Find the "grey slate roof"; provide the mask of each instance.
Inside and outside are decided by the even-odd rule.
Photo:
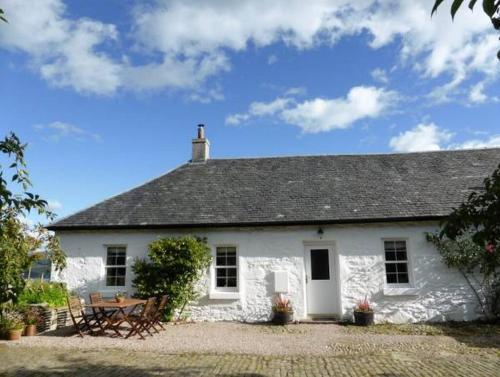
[[[56,230],[69,229],[129,228],[153,227],[310,224],[433,219],[445,216],[467,196],[471,190],[480,188],[484,178],[492,172],[500,162],[500,149],[471,150],[397,154],[318,156],[235,159],[213,159],[203,163],[187,163],[168,173],[145,184],[51,224],[50,229]]]

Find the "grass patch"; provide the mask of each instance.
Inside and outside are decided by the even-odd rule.
[[[478,322],[447,322],[445,323],[429,323],[407,324],[392,324],[388,323],[378,324],[366,327],[358,326],[351,324],[344,324],[346,331],[349,333],[361,334],[359,333],[389,335],[425,335],[429,336],[444,335],[458,337],[476,336],[493,337],[500,336],[500,323],[495,324]]]

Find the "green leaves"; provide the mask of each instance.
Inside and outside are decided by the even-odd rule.
[[[8,23],[7,19],[5,18],[5,14],[3,10],[4,9],[0,9],[0,20]]]
[[[436,0],[431,12],[431,16],[437,11],[438,7],[442,4],[444,0]]]
[[[491,19],[495,13],[497,9],[500,5],[500,2],[497,2],[496,6],[495,4],[495,0],[483,0],[483,10]]]
[[[7,159],[11,161],[6,170],[0,164],[0,223],[12,213],[22,216],[33,210],[40,214],[44,214],[49,220],[55,216],[47,209],[48,203],[37,195],[26,191],[32,186],[26,166],[24,155],[27,145],[21,143],[20,139],[12,132],[0,141],[0,152],[6,155]],[[17,188],[22,193],[16,193],[12,190]]]
[[[177,237],[160,238],[154,241],[149,245],[148,260],[142,259],[137,259],[132,267],[135,277],[133,284],[139,297],[145,298],[166,294],[170,297],[165,316],[171,318],[176,311],[181,315],[183,310],[188,303],[195,300],[198,296],[197,284],[200,280],[211,263],[212,259],[210,249],[205,240],[189,236]]]
[[[456,13],[462,4],[463,2],[463,0],[454,0],[451,7],[451,14],[453,20],[454,18]]]
[[[483,0],[482,5],[484,12],[491,20],[500,6],[500,1],[496,0]],[[451,14],[453,20],[456,13],[463,3],[464,0],[454,0],[451,6]],[[436,12],[439,7],[445,0],[436,0],[434,4],[431,13],[431,17]],[[468,4],[468,8],[472,11],[476,4],[477,0],[470,0]]]

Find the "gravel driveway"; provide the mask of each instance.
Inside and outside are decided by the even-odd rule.
[[[193,353],[224,354],[276,355],[347,355],[382,351],[387,352],[416,351],[420,353],[433,354],[437,352],[467,353],[474,352],[498,353],[499,338],[456,339],[448,336],[392,335],[352,333],[347,327],[333,324],[304,324],[282,327],[263,324],[246,324],[226,322],[206,323],[168,325],[167,330],[145,340],[113,338],[109,336],[85,336],[83,339],[73,334],[70,329],[36,337],[23,337],[19,342],[2,342],[11,347],[17,346],[89,350],[118,348],[124,350],[153,352],[171,354]]]

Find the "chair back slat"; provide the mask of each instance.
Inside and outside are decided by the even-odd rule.
[[[156,301],[156,297],[150,297],[152,298],[148,298],[143,308],[141,315],[142,318],[149,317],[154,313]]]
[[[89,295],[90,300],[91,304],[99,303],[103,301],[103,298],[101,293],[99,292],[91,292]]]
[[[79,315],[83,310],[83,308],[80,297],[67,297],[68,306],[70,311],[75,311],[79,312]]]
[[[160,300],[158,307],[158,312],[161,313],[164,311],[166,306],[168,302],[168,297],[167,295],[163,295]]]

